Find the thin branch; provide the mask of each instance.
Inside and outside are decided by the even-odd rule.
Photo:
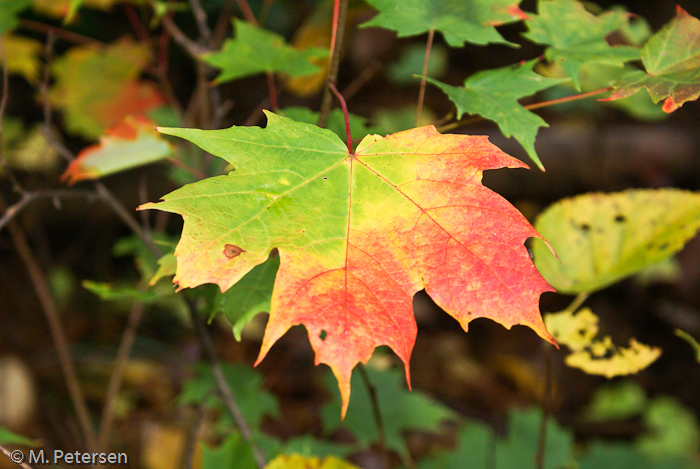
[[[93,45],[101,47],[105,47],[107,44],[101,41],[58,27],[31,20],[20,18],[19,20],[21,28],[41,33],[47,35],[51,34],[68,42],[76,44]]]
[[[0,451],[6,455],[13,463],[24,469],[32,469],[32,467],[20,460],[16,452],[17,450],[11,451],[4,446],[0,444]],[[22,452],[20,458],[24,459],[24,455]]]
[[[143,42],[148,40],[148,36],[147,32],[142,23],[142,22],[133,6],[127,3],[122,3],[121,5],[124,12],[135,33],[139,40]]]
[[[343,89],[341,94],[345,97],[346,101],[348,101],[365,85],[371,80],[382,67],[381,61],[375,60],[367,67]]]
[[[60,198],[83,197],[90,201],[98,199],[99,195],[94,192],[90,191],[70,189],[59,189],[55,190],[46,190],[30,192],[24,192],[20,200],[6,209],[0,220],[0,230],[23,210],[34,201],[45,198],[53,199]]]
[[[420,123],[421,118],[426,86],[426,81],[428,70],[430,55],[434,38],[434,29],[431,28],[429,31],[427,41],[422,72],[420,88],[417,106],[416,119],[415,125],[418,126]]]
[[[13,221],[8,226],[8,230],[20,256],[25,265],[49,326],[58,356],[60,366],[64,375],[71,400],[76,412],[86,446],[91,453],[97,451],[95,432],[91,426],[89,414],[85,398],[82,392],[70,354],[68,343],[61,322],[58,310],[54,301],[46,278],[38,263],[34,257],[25,234],[18,224]],[[6,205],[4,199],[0,195],[0,209],[4,209]]]
[[[138,301],[133,303],[129,316],[127,326],[123,333],[115,360],[113,369],[110,377],[103,407],[101,421],[98,434],[98,447],[100,451],[106,451],[108,447],[112,423],[114,415],[114,408],[129,358],[145,308],[145,303]]]
[[[214,348],[211,337],[195,306],[192,301],[187,301],[191,320],[197,332],[205,352],[211,363],[213,374],[219,391],[224,404],[232,416],[235,423],[241,435],[251,446],[257,464],[260,469],[264,468],[266,464],[265,456],[252,438],[252,433],[226,380]]]
[[[327,81],[328,85],[336,85],[339,71],[340,60],[347,17],[348,0],[335,0],[334,7],[334,13],[333,32],[331,42],[331,50],[329,70]],[[320,127],[325,127],[331,110],[333,94],[330,86],[326,86],[323,97],[317,124]]]
[[[204,419],[206,411],[206,403],[208,399],[207,395],[199,404],[196,408],[195,414],[190,425],[186,436],[184,448],[181,455],[179,467],[181,469],[193,469],[194,465],[193,463],[196,452],[196,446],[198,433]]]
[[[362,363],[359,363],[357,368],[364,383],[367,388],[372,406],[372,409],[379,438],[379,444],[382,457],[385,468],[389,468],[390,464],[389,455],[386,443],[385,431],[383,422],[376,393],[376,388],[370,380],[365,367]]]
[[[206,13],[202,7],[199,0],[189,0],[196,23],[200,34],[203,40],[208,44],[211,39],[211,31],[208,26],[207,21],[207,17]]]
[[[246,21],[252,24],[257,26],[258,24],[257,20],[248,3],[246,0],[236,0],[236,2],[243,15]]]
[[[591,97],[604,93],[613,89],[611,86],[562,98],[535,103],[523,106],[526,109],[531,110],[538,109],[550,106],[574,101]],[[472,116],[455,122],[438,127],[438,132],[445,132],[477,122],[485,119],[481,116]]]
[[[162,18],[161,22],[176,43],[177,42],[194,60],[199,60],[200,56],[210,51],[209,50],[186,36],[168,15],[167,15]]]

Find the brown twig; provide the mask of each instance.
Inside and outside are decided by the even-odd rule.
[[[95,45],[101,47],[105,47],[107,44],[101,41],[65,29],[31,20],[20,18],[19,22],[21,28],[41,33],[47,35],[51,34],[68,42],[77,44],[90,45]]]
[[[196,413],[193,417],[191,425],[190,425],[186,436],[184,448],[181,455],[179,467],[182,469],[193,469],[194,465],[193,462],[196,452],[195,453],[198,433],[205,416],[206,410],[206,403],[209,397],[205,397],[199,404],[196,409]]]
[[[80,197],[84,197],[89,201],[93,201],[99,199],[99,195],[91,191],[70,189],[57,189],[55,190],[47,190],[27,192],[23,192],[20,200],[6,209],[0,220],[0,230],[23,210],[33,202],[37,200],[46,198],[53,199]]]
[[[359,363],[357,367],[361,377],[369,393],[371,404],[379,439],[379,445],[385,469],[390,467],[390,462],[388,450],[386,444],[385,430],[376,393],[376,388],[370,380],[365,367],[362,363]]]
[[[335,0],[334,7],[334,18],[333,31],[331,43],[331,50],[329,70],[327,81],[328,85],[336,85],[339,71],[340,60],[347,17],[348,0]],[[330,86],[326,86],[323,96],[317,124],[320,127],[325,127],[331,110],[333,94]]]
[[[538,469],[544,468],[545,455],[546,449],[546,431],[551,408],[550,403],[552,396],[552,355],[553,351],[552,347],[547,344],[547,350],[544,351],[545,357],[545,379],[543,393],[542,410],[542,414],[539,427],[538,444],[537,451],[535,457],[535,467]]]
[[[434,29],[431,28],[428,33],[428,35],[425,53],[419,94],[417,106],[416,119],[415,125],[418,126],[420,122],[424,100],[426,85],[426,81],[429,63],[430,55],[434,38]]]
[[[243,15],[244,19],[250,23],[257,26],[258,24],[257,20],[251,8],[246,0],[236,0],[236,2]]]
[[[241,435],[251,446],[257,464],[260,469],[264,468],[266,464],[265,456],[252,438],[252,433],[225,378],[219,361],[213,346],[212,340],[195,306],[192,301],[187,301],[189,307],[190,317],[199,337],[205,353],[209,359],[216,384],[224,404],[232,416],[235,423]]]
[[[211,31],[208,26],[207,21],[207,17],[206,13],[202,7],[199,0],[189,0],[190,5],[201,37],[205,43],[209,44],[211,37]]]
[[[108,384],[104,402],[98,436],[98,447],[100,451],[106,451],[108,447],[112,423],[114,415],[114,407],[122,382],[126,368],[142,317],[145,306],[144,302],[137,301],[133,303],[128,319],[127,326],[123,333]]]
[[[169,33],[175,42],[177,42],[194,60],[199,60],[200,56],[209,52],[209,50],[191,39],[185,35],[170,17],[167,15],[162,18],[162,23],[164,27]]]
[[[8,230],[15,246],[28,272],[33,286],[41,305],[49,327],[56,349],[60,366],[65,378],[70,397],[77,414],[78,420],[86,446],[90,452],[97,451],[96,436],[90,422],[90,418],[85,398],[82,392],[70,354],[68,343],[60,320],[59,313],[54,301],[45,276],[38,263],[34,257],[24,232],[13,219],[8,225]],[[0,194],[0,210],[4,209],[6,205],[4,199]]]

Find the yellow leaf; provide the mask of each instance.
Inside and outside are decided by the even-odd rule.
[[[22,75],[27,81],[33,85],[38,85],[39,81],[41,64],[39,59],[43,46],[39,41],[29,38],[8,33],[2,37],[2,41],[5,57],[5,62],[8,73]]]
[[[577,351],[581,350],[590,344],[598,332],[598,317],[588,308],[582,308],[576,313],[567,310],[557,313],[552,313],[544,315],[544,319],[547,330],[554,336],[560,345],[565,345],[573,351]]]
[[[645,369],[661,355],[661,348],[652,347],[639,343],[634,339],[630,339],[630,347],[613,347],[610,337],[606,337],[601,341],[595,341],[590,349],[573,353],[565,358],[567,365],[580,369],[589,374],[600,375],[610,378],[617,376],[633,374]]]
[[[307,457],[295,454],[290,455],[281,455],[277,457],[267,465],[265,469],[358,469],[357,467],[341,459],[331,456],[327,457],[322,461],[316,457]]]

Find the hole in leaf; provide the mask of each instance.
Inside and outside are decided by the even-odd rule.
[[[327,332],[324,330],[323,329],[319,335],[319,337],[322,341],[326,341],[325,340],[327,336]]]
[[[327,180],[329,178],[327,177],[323,177],[323,180]]]

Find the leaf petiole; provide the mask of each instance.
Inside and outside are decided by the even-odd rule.
[[[346,130],[348,151],[350,155],[354,154],[352,143],[349,120],[349,116],[346,102],[341,93],[337,89],[333,83],[329,83],[329,87],[338,99],[341,105],[343,111],[345,123]]]

